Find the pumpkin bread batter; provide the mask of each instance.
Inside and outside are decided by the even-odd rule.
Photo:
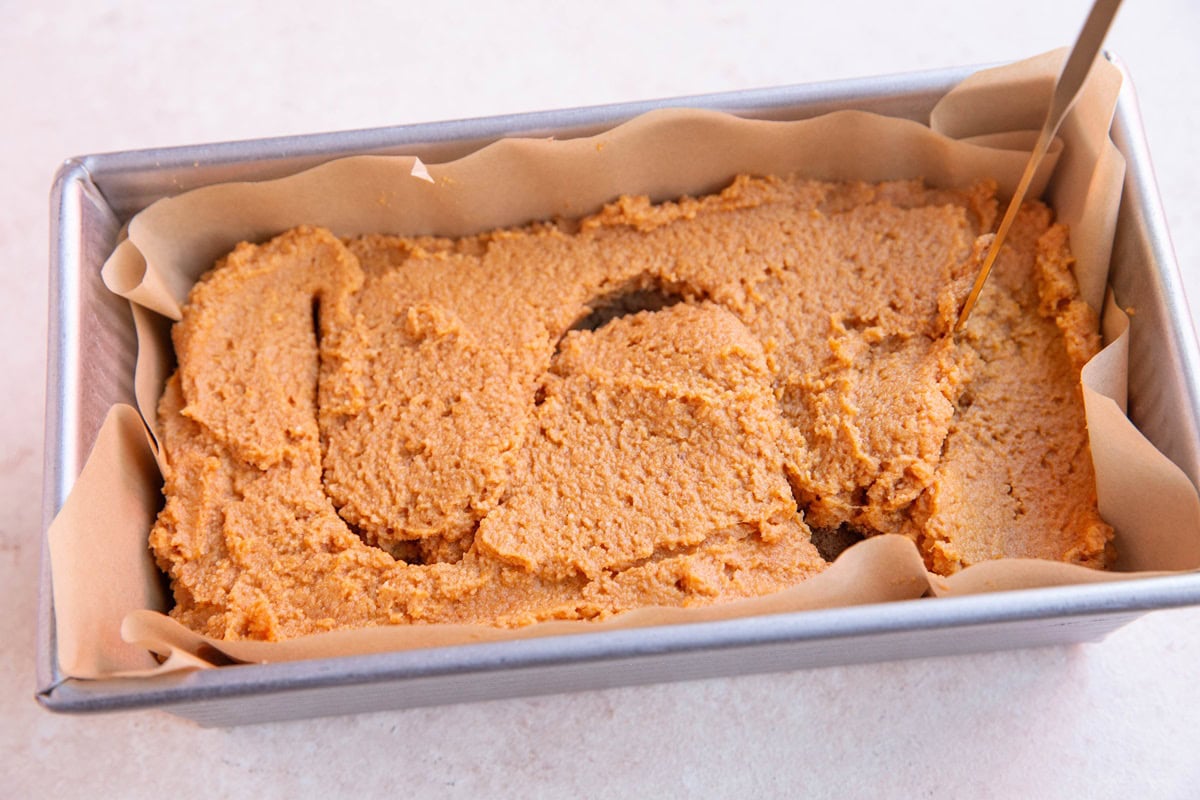
[[[261,245],[241,244],[196,285],[173,335],[179,366],[159,403],[167,501],[151,534],[151,547],[174,585],[176,619],[213,637],[278,639],[338,628],[398,623],[461,622],[514,626],[547,619],[595,619],[644,605],[687,606],[768,593],[799,583],[827,565],[815,543],[887,532],[909,535],[935,571],[946,574],[985,559],[1026,555],[1104,567],[1111,559],[1111,529],[1099,518],[1078,382],[1079,367],[1098,349],[1096,314],[1078,299],[1064,230],[1039,203],[1024,208],[966,333],[952,338],[949,326],[996,217],[993,186],[946,192],[908,181],[871,185],[741,177],[719,194],[654,205],[644,198],[622,198],[591,217],[459,238],[368,236],[343,242],[322,229],[298,228]]]

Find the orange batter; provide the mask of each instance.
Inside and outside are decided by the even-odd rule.
[[[987,558],[1031,556],[1105,566],[1112,533],[1099,517],[1078,384],[1079,367],[1098,348],[1095,314],[1077,298],[1065,233],[1037,203],[1023,210],[965,335],[950,337],[949,326],[995,214],[994,188],[934,191],[912,181],[873,185],[741,177],[720,194],[658,205],[625,197],[589,218],[456,238],[370,236],[343,242],[323,230],[299,228],[262,245],[241,245],[198,283],[173,334],[179,365],[160,403],[167,503],[151,533],[151,546],[175,588],[175,618],[212,637],[278,639],[336,628],[395,623],[468,622],[513,626],[548,619],[599,618],[643,605],[691,606],[777,591],[819,572],[827,562],[814,544],[891,531],[911,536],[935,571],[946,573]]]

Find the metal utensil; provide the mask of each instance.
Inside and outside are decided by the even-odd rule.
[[[1036,172],[1063,121],[1073,105],[1087,77],[1119,7],[1122,0],[1095,0],[1090,12],[1057,80],[1046,119],[1015,191],[987,252],[972,288],[963,306],[955,326],[955,332],[962,329],[975,305]]]

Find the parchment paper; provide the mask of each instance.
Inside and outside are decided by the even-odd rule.
[[[301,223],[325,226],[342,236],[369,233],[462,235],[548,217],[586,215],[622,194],[645,194],[658,201],[718,190],[738,173],[798,173],[814,179],[871,181],[922,177],[933,185],[955,187],[994,177],[1003,196],[1014,188],[1042,120],[1064,51],[971,76],[938,103],[928,125],[847,110],[800,122],[751,121],[705,110],[654,111],[597,136],[572,140],[503,140],[452,163],[425,165],[415,158],[366,156],[338,160],[281,180],[207,187],[156,203],[136,217],[103,271],[107,285],[132,303],[139,344],[135,386],[139,410],[115,406],[69,499],[49,531],[60,667],[67,676],[90,678],[212,667],[233,661],[275,661],[715,619],[934,596],[1115,580],[1200,567],[1200,499],[1185,475],[1142,437],[1123,414],[1128,320],[1110,299],[1105,308],[1106,349],[1084,368],[1083,382],[1101,512],[1117,530],[1118,572],[1099,572],[1068,564],[1016,559],[977,564],[947,579],[928,573],[914,545],[900,536],[880,536],[851,547],[825,573],[779,594],[702,609],[642,609],[602,622],[553,622],[510,631],[478,626],[392,626],[323,634],[277,643],[206,640],[163,615],[167,605],[146,541],[161,494],[154,408],[173,361],[167,332],[195,279],[241,240],[260,241]],[[1101,308],[1124,170],[1123,159],[1107,137],[1121,74],[1100,60],[1031,191],[1047,198],[1070,228],[1081,289],[1089,303]]]

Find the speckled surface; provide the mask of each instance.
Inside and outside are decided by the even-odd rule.
[[[0,323],[5,342],[0,472],[0,595],[9,610],[0,620],[0,795],[13,797],[310,796],[627,796],[1118,797],[1194,797],[1200,790],[1200,688],[1200,608],[1150,614],[1095,645],[839,668],[209,731],[156,711],[87,718],[51,715],[34,703],[34,632],[39,544],[48,218],[46,196],[58,161],[79,153],[436,120],[1015,59],[1070,42],[1089,3],[1009,0],[1004,13],[976,2],[719,4],[694,2],[580,4],[518,3],[489,11],[469,2],[355,4],[352,11],[300,1],[282,11],[234,3],[0,3],[0,100],[5,178],[0,184]],[[1200,79],[1200,6],[1187,0],[1126,4],[1108,42],[1133,73],[1180,265],[1191,297],[1200,298],[1200,168],[1193,144],[1200,121]]]

